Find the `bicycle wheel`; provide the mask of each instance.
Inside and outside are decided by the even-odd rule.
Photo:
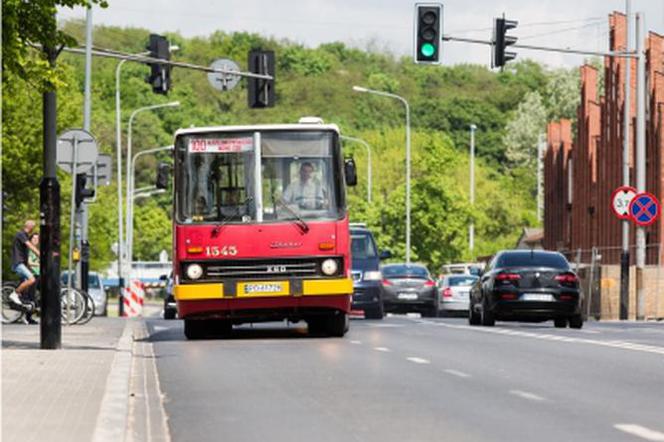
[[[9,299],[9,295],[15,290],[16,286],[12,283],[5,283],[2,287],[2,323],[5,324],[13,323],[19,320],[23,316],[24,312],[16,308],[13,303]]]
[[[83,325],[89,322],[95,314],[95,306],[94,301],[90,295],[86,292],[82,291],[81,292],[85,299],[85,304],[84,313],[80,319],[75,324]]]
[[[61,288],[61,298],[62,320],[65,323],[74,324],[81,319],[81,318],[85,313],[85,308],[86,304],[84,296],[76,289]],[[68,312],[67,307],[69,307],[69,321],[67,317]]]

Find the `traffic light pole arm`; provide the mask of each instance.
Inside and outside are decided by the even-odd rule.
[[[609,52],[593,51],[568,49],[518,44],[509,46],[513,48],[537,50],[551,52],[566,53],[571,54],[614,57],[625,58],[632,58],[637,59],[639,55],[635,52],[626,52],[622,51],[614,52]],[[442,39],[445,41],[454,41],[477,44],[481,44],[493,46],[494,42],[490,40],[483,40],[459,37],[454,37],[446,34]]]
[[[146,63],[168,65],[174,67],[179,67],[213,73],[231,74],[247,78],[252,78],[270,80],[275,79],[269,75],[256,74],[249,72],[237,71],[220,68],[213,68],[206,66],[202,66],[190,63],[173,61],[150,57],[137,54],[127,54],[110,50],[97,48],[92,50],[92,55],[96,56]],[[85,48],[64,48],[63,51],[78,54],[85,54]]]

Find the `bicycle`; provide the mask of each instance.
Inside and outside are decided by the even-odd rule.
[[[90,296],[86,293],[73,288],[62,287],[60,293],[62,322],[72,324],[78,323],[83,324],[88,322],[94,314],[94,302]],[[17,283],[13,282],[5,282],[2,287],[2,323],[7,324],[17,322],[24,318],[27,313],[31,313],[34,319],[38,320],[40,316],[40,304],[41,295],[38,289],[35,290],[35,297],[34,302],[25,303],[19,306],[10,300],[9,295],[17,288]],[[68,322],[67,313],[67,307],[69,307],[70,318]]]

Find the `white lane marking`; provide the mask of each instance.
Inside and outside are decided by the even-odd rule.
[[[356,340],[352,340],[348,342],[352,343],[350,344],[360,345],[361,343],[361,341]]]
[[[664,441],[664,433],[649,429],[645,427],[639,425],[633,424],[615,424],[614,427],[619,430],[639,437],[651,441]]]
[[[407,360],[419,364],[429,364],[430,362],[429,360],[417,357],[407,357]]]
[[[438,325],[448,328],[474,331],[479,332],[517,336],[553,341],[572,343],[579,343],[621,349],[664,355],[664,347],[621,341],[604,341],[595,339],[581,338],[569,336],[563,336],[539,333],[528,332],[499,328],[495,328],[461,325],[439,322]]]
[[[162,331],[167,330],[170,328],[168,327],[155,325],[153,328],[155,332],[159,332]]]
[[[390,352],[392,351],[388,348],[384,347],[374,347],[374,350],[382,352]]]
[[[542,397],[533,393],[528,392],[519,390],[510,390],[509,393],[516,396],[520,397],[524,399],[535,401],[543,401],[546,400]]]
[[[400,328],[405,326],[402,324],[368,324],[367,323],[368,327],[375,328]]]
[[[583,333],[588,334],[599,334],[602,332],[595,330],[579,330],[577,331]]]
[[[457,370],[451,369],[446,369],[443,371],[451,375],[463,378],[467,378],[472,376],[468,374]]]

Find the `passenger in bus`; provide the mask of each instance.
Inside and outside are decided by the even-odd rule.
[[[283,199],[289,204],[295,204],[301,209],[315,210],[316,209],[326,209],[328,205],[327,193],[320,181],[313,176],[315,170],[314,165],[310,162],[303,162],[300,167],[299,176],[299,180],[290,183],[283,194]]]

